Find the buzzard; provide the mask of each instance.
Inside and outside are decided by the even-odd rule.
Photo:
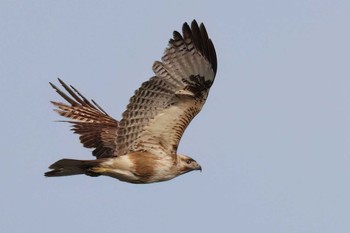
[[[69,118],[68,122],[72,124],[72,131],[80,136],[81,143],[87,148],[93,148],[92,154],[96,159],[88,160],[62,159],[52,164],[45,176],[50,177],[65,176],[83,174],[93,177],[103,175],[112,177],[125,182],[140,184],[166,181],[194,170],[201,170],[201,166],[193,159],[185,155],[177,153],[178,144],[185,130],[193,118],[199,113],[205,102],[216,75],[217,67],[217,59],[215,49],[202,22],[199,27],[194,19],[190,27],[187,23],[183,23],[182,34],[174,31],[161,60],[154,62],[152,69],[156,75],[143,83],[130,99],[126,109],[122,115],[122,119],[118,121],[107,114],[95,101],[86,99],[78,90],[58,79],[65,92],[50,82],[51,87],[68,103],[52,102],[56,112],[60,115]]]

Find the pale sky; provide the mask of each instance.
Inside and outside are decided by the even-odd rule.
[[[105,232],[170,232],[309,233],[350,233],[350,91],[350,2],[346,0],[260,1],[38,1],[11,1],[1,0],[0,5],[0,86],[2,131],[0,138],[2,147],[0,169],[0,232],[14,233]],[[173,30],[181,30],[182,23],[194,20],[204,22],[217,50],[218,72],[207,102],[202,111],[189,126],[180,144],[179,152],[191,156],[203,166],[203,172],[192,172],[167,182],[147,185],[127,184],[111,178],[79,176],[58,178],[46,178],[42,175],[50,164],[61,158],[93,159],[89,150],[82,147],[77,136],[70,132],[68,124],[54,122],[61,119],[53,110],[49,100],[61,100],[47,82],[57,83],[57,77],[74,86],[86,96],[95,100],[111,115],[119,119],[135,89],[154,74],[151,69],[153,62],[161,57]]]

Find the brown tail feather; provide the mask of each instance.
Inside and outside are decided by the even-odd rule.
[[[97,176],[101,175],[97,173],[92,171],[92,168],[99,164],[97,162],[96,160],[83,160],[65,159],[61,159],[50,166],[49,169],[53,169],[52,170],[45,173],[45,177],[49,177],[66,176],[84,174],[91,176]]]

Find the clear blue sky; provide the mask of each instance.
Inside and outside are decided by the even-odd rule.
[[[313,0],[293,1],[160,1],[4,1],[0,2],[0,72],[1,118],[0,209],[0,232],[34,232],[38,233],[81,232],[167,232],[311,233],[337,233],[350,232],[350,56],[350,1]],[[49,100],[61,100],[48,84],[58,77],[73,85],[90,98],[94,99],[111,115],[119,119],[130,97],[140,84],[153,75],[151,68],[154,61],[160,59],[173,30],[180,30],[182,23],[194,20],[204,22],[217,50],[218,60],[218,73],[207,102],[202,111],[188,127],[178,151],[196,159],[203,166],[203,173],[193,172],[167,182],[149,185],[131,185],[106,177],[93,178],[85,176],[58,178],[45,178],[43,174],[51,163],[63,157],[93,159],[89,151],[81,146],[77,136],[71,133],[67,124],[53,122],[60,119],[53,111]]]

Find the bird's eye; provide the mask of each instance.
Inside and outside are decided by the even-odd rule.
[[[187,165],[188,164],[191,164],[193,162],[191,161],[193,160],[190,159],[186,160]]]

